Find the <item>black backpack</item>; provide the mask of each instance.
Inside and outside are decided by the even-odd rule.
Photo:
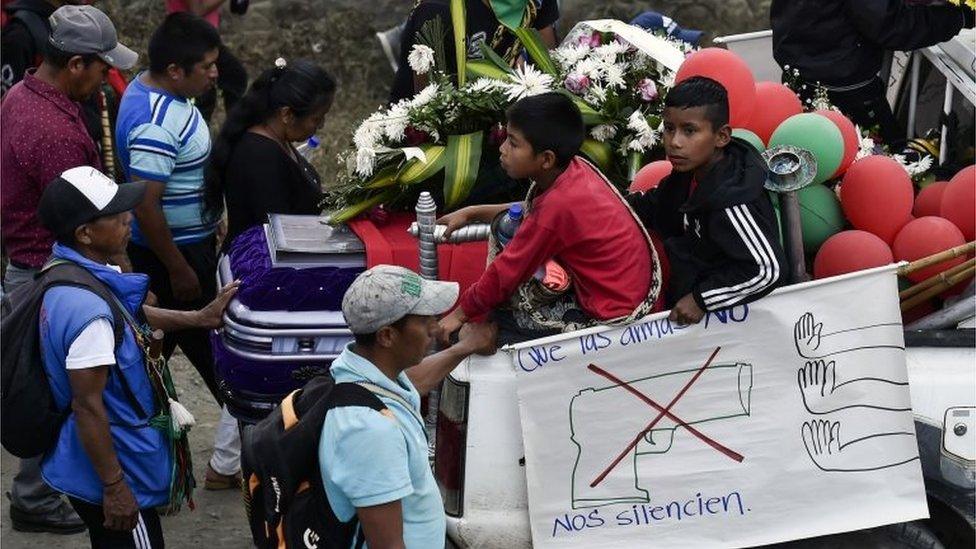
[[[71,261],[55,260],[46,265],[35,279],[14,291],[4,295],[0,309],[0,414],[0,441],[5,449],[15,456],[27,459],[42,454],[56,443],[62,426],[71,409],[57,409],[43,364],[40,346],[39,315],[44,295],[47,289],[54,286],[73,286],[87,289],[105,300],[112,311],[116,350],[122,341],[124,330],[124,318],[110,290],[87,270]],[[139,404],[118,368],[114,366],[129,401],[144,418],[148,416]]]
[[[242,443],[242,469],[244,473],[244,500],[254,543],[260,549],[316,547],[320,549],[361,548],[365,543],[356,514],[347,522],[340,521],[329,504],[319,468],[318,449],[323,424],[329,409],[345,406],[364,406],[380,412],[387,407],[375,394],[403,400],[379,387],[368,384],[336,383],[329,374],[313,377],[303,388],[288,395],[275,410],[259,423],[245,429]]]

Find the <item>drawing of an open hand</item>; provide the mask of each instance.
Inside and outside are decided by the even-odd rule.
[[[801,430],[803,441],[808,453],[815,463],[822,468],[827,469],[826,464],[832,460],[831,456],[838,456],[841,451],[841,447],[839,435],[840,423],[823,420],[813,420],[803,424]]]
[[[797,372],[797,382],[805,405],[808,411],[815,414],[823,414],[830,411],[829,407],[824,405],[824,400],[829,398],[836,388],[836,367],[834,361],[814,360],[806,362]]]
[[[816,358],[818,355],[817,351],[820,345],[823,324],[816,321],[812,313],[804,313],[794,326],[794,335],[796,347],[799,355],[805,358]]]

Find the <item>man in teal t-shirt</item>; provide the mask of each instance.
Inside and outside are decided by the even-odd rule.
[[[496,329],[492,324],[469,324],[461,333],[459,342],[446,350],[424,358],[438,327],[436,317],[448,311],[458,300],[458,283],[427,281],[408,269],[382,264],[363,273],[353,282],[343,299],[342,310],[356,341],[348,345],[330,368],[336,382],[370,383],[384,390],[378,397],[388,407],[382,413],[367,407],[349,406],[331,410],[324,421],[319,450],[321,473],[329,502],[339,520],[346,522],[357,516],[360,524],[354,545],[364,538],[368,547],[400,547],[426,549],[444,546],[446,523],[442,500],[429,465],[427,435],[420,411],[420,398],[451,372],[463,359],[475,353],[486,354],[494,353]]]

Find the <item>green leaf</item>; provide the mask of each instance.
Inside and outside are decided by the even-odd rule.
[[[489,61],[481,60],[468,60],[466,64],[467,75],[473,79],[480,77],[486,77],[498,80],[505,80],[510,73],[499,68]]]
[[[467,54],[466,39],[466,15],[465,0],[450,0],[450,10],[451,14],[455,49],[457,70],[457,83],[459,87],[464,85],[466,77],[466,58]]]
[[[582,153],[586,157],[599,167],[602,171],[607,172],[612,165],[613,159],[613,153],[612,148],[609,144],[595,140],[590,138],[585,140],[580,149]]]
[[[541,35],[537,29],[524,27],[513,30],[514,33],[527,52],[529,56],[539,69],[553,76],[558,76],[558,71],[555,63],[551,57],[548,48],[542,40]]]
[[[398,170],[396,166],[387,166],[375,174],[370,181],[363,185],[364,188],[375,189],[389,186],[395,183]]]
[[[369,209],[390,199],[396,196],[396,189],[389,189],[385,191],[356,204],[346,207],[330,216],[330,222],[333,224],[343,223],[352,219]]]
[[[446,209],[452,209],[464,201],[468,196],[478,176],[484,132],[479,131],[463,135],[448,135],[445,168],[444,191]]]
[[[425,152],[426,162],[423,162],[419,159],[412,159],[402,168],[396,178],[396,181],[402,185],[410,185],[422,182],[430,178],[442,169],[443,169],[445,161],[445,146],[439,145],[422,145],[420,148]]]
[[[512,67],[486,43],[483,41],[480,45],[480,50],[483,56],[484,60],[489,61],[500,69],[510,74],[512,73]]]
[[[644,165],[643,160],[643,153],[635,151],[630,151],[627,158],[627,168],[628,166],[627,178],[628,182],[632,182],[640,168]]]
[[[570,97],[580,110],[585,126],[592,126],[602,124],[607,122],[606,116],[592,107],[581,98],[564,90],[565,94]]]

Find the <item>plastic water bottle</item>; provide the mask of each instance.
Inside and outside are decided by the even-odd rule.
[[[498,223],[495,236],[500,245],[504,247],[514,236],[522,220],[523,212],[521,204],[512,204],[505,216]]]
[[[317,151],[320,144],[320,140],[316,136],[312,136],[305,142],[296,147],[296,151],[307,160],[311,161],[313,156]]]

